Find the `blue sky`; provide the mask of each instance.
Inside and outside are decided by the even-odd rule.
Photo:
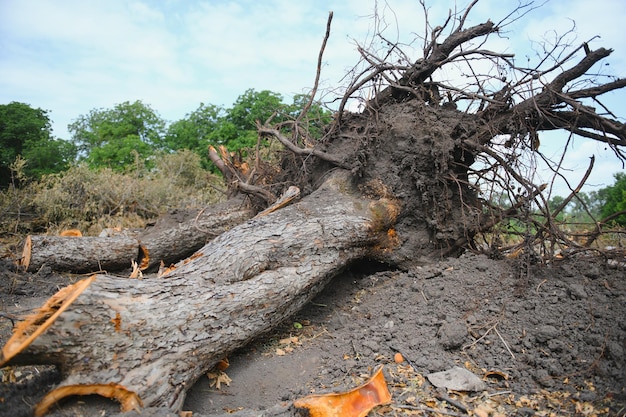
[[[424,32],[423,13],[418,0],[325,0],[210,1],[188,0],[106,0],[0,0],[0,104],[18,101],[49,110],[55,137],[70,139],[66,126],[79,116],[95,108],[110,108],[121,102],[140,100],[149,105],[167,121],[176,121],[196,109],[201,102],[229,106],[248,88],[278,92],[288,99],[294,94],[307,92],[313,84],[317,58],[329,11],[334,12],[331,37],[325,52],[321,86],[324,100],[334,98],[334,90],[346,84],[341,78],[358,60],[357,43],[366,45],[371,41],[374,7],[388,26],[385,33],[391,40],[409,41]],[[576,33],[569,38],[577,45],[598,35],[591,48],[605,47],[615,49],[603,71],[626,77],[626,3],[621,0],[553,0],[509,27],[505,37],[495,38],[490,46],[522,57],[532,53],[531,41],[551,36],[552,29],[562,34],[576,22]],[[591,154],[599,158],[590,186],[611,185],[613,172],[621,171],[621,164],[600,143],[578,139],[568,161],[573,184],[583,174]],[[481,23],[490,17],[496,23],[513,9],[517,1],[481,0],[470,17],[469,24]],[[438,0],[429,2],[431,22],[441,23],[455,2]],[[619,117],[625,117],[626,92],[612,94],[606,101]],[[468,2],[458,1],[459,9]],[[564,136],[553,141],[564,143]]]

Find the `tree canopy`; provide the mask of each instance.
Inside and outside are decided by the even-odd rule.
[[[132,165],[138,160],[144,162],[149,161],[156,151],[164,148],[163,139],[166,122],[149,106],[138,100],[132,103],[126,102],[116,105],[111,109],[93,109],[86,115],[79,116],[76,121],[68,126],[74,142],[78,147],[80,158],[86,160],[91,167],[109,167],[116,170],[123,170]]]
[[[69,127],[74,142],[78,147],[80,159],[85,160],[92,168],[109,167],[121,172],[139,162],[153,167],[153,158],[160,152],[169,152],[187,149],[193,151],[199,155],[206,169],[210,164],[207,154],[209,145],[217,146],[222,145],[231,151],[243,150],[256,146],[258,138],[256,122],[263,123],[270,118],[278,124],[295,118],[311,98],[306,95],[295,95],[292,103],[285,103],[282,95],[268,90],[257,91],[249,89],[240,95],[230,108],[204,103],[181,119],[168,124],[148,105],[140,101],[120,103],[109,109],[93,109],[88,114],[79,116]],[[331,119],[331,112],[325,109],[319,103],[315,102],[310,104],[308,126],[318,137]]]
[[[17,102],[0,105],[0,186],[6,186],[11,180],[11,165],[19,155],[27,161],[23,173],[28,177],[37,179],[46,174],[60,172],[68,168],[76,153],[75,147],[68,141],[53,138],[50,118],[47,111],[40,108],[33,108],[29,104]]]
[[[615,183],[611,186],[609,186],[598,191],[598,196],[604,203],[601,209],[601,214],[602,218],[615,217],[613,221],[622,226],[626,226],[626,214],[623,213],[626,211],[626,173],[617,173],[614,175]]]

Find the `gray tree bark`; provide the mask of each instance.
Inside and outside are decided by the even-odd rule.
[[[192,218],[178,221],[159,219],[155,225],[139,235],[138,239],[143,250],[148,254],[149,259],[145,269],[152,270],[158,267],[162,262],[167,266],[186,258],[202,247],[208,242],[217,236],[254,216],[254,211],[246,205],[243,198],[234,198],[224,202],[207,208]]]

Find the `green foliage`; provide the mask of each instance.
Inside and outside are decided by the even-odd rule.
[[[165,136],[165,145],[167,149],[176,151],[186,149],[194,151],[201,159],[202,164],[205,168],[209,167],[209,163],[207,150],[208,148],[210,135],[219,130],[225,116],[223,108],[211,104],[207,105],[201,103],[198,109],[189,114],[187,114],[185,118],[172,123],[169,127]]]
[[[11,173],[10,166],[20,154],[26,161],[24,168],[24,178],[32,178],[37,179],[46,174],[60,172],[68,168],[76,154],[76,149],[71,143],[64,140],[53,138],[51,132],[51,123],[47,111],[37,108],[32,108],[29,104],[15,102],[5,105],[0,105],[0,186],[6,186],[11,180]]]
[[[325,109],[317,102],[313,102],[308,110],[305,118],[301,122],[303,123],[303,127],[307,129],[309,133],[313,138],[318,139],[321,137],[324,130],[332,121],[332,112]],[[310,99],[309,95],[302,94],[294,96],[292,104],[288,108],[290,116],[294,118],[297,118]]]
[[[258,92],[252,89],[248,89],[237,99],[231,108],[225,109],[221,107],[202,103],[199,108],[169,126],[164,142],[167,148],[173,150],[188,149],[194,151],[201,157],[202,165],[207,168],[211,166],[208,160],[207,149],[209,145],[223,145],[231,151],[243,151],[255,147],[258,139],[256,122],[265,123],[270,117],[273,124],[277,124],[296,119],[309,101],[309,95],[299,95],[295,96],[292,104],[285,104],[281,95],[267,90]],[[302,127],[308,130],[314,138],[319,138],[325,126],[329,124],[332,119],[331,112],[325,110],[317,103],[313,103],[307,113],[307,117],[301,120]]]
[[[626,173],[617,173],[614,175],[615,181],[613,185],[602,189],[597,192],[604,203],[601,209],[601,215],[603,219],[609,216],[622,211],[626,211]],[[626,215],[620,215],[613,220],[621,226],[626,226]]]
[[[556,217],[557,221],[562,222],[580,224],[592,224],[601,217],[600,211],[602,203],[598,196],[597,192],[592,191],[588,193],[582,192],[577,193],[575,197],[566,205],[565,209],[558,213]],[[564,202],[565,198],[561,196],[553,196],[548,202],[548,206],[552,214]]]
[[[144,167],[153,165],[152,161],[154,154],[154,149],[144,142],[137,135],[129,135],[112,142],[108,142],[96,148],[92,149],[86,159],[91,168],[110,167],[116,171],[121,172],[125,170],[129,170],[134,171],[142,169]]]
[[[27,142],[22,155],[27,160],[26,171],[28,176],[35,179],[39,179],[45,175],[59,173],[68,169],[75,159],[77,153],[77,149],[75,145],[68,141],[60,139],[46,138],[35,144]]]
[[[124,171],[139,158],[144,163],[150,166],[152,157],[156,151],[164,148],[165,123],[155,111],[139,100],[133,103],[125,102],[117,105],[112,109],[94,109],[87,115],[80,115],[76,121],[68,126],[74,141],[77,145],[82,158],[86,160],[89,166],[93,168],[100,168],[107,167],[119,172]]]
[[[214,131],[209,137],[211,144],[222,144],[232,151],[256,146],[257,140],[256,121],[263,123],[276,113],[276,117],[273,120],[274,123],[283,121],[287,112],[287,106],[282,103],[282,95],[266,90],[258,92],[252,89],[248,89],[241,95],[238,98],[231,108],[227,110],[226,116],[216,131]]]

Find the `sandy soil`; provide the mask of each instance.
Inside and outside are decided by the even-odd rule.
[[[201,378],[189,392],[184,409],[194,411],[193,415],[278,416],[299,415],[290,402],[311,393],[336,392],[355,387],[366,380],[374,369],[382,364],[393,402],[375,409],[369,415],[431,415],[433,408],[452,415],[467,415],[467,411],[492,415],[626,415],[626,275],[623,267],[608,264],[604,259],[581,256],[549,265],[519,268],[519,260],[492,260],[483,255],[466,254],[459,258],[451,258],[406,271],[385,270],[380,264],[359,264],[337,277],[304,309],[278,329],[228,357],[231,365],[225,372],[232,381],[217,388],[214,379]],[[14,274],[5,262],[0,277],[1,312],[19,315],[29,311],[73,278],[42,271],[33,275]],[[54,369],[28,367],[2,371],[5,379],[13,375],[15,382],[3,382],[0,391],[0,416],[31,416],[31,407],[59,377]],[[485,389],[478,392],[441,391],[434,388],[425,375],[455,366],[467,368],[485,382]],[[61,416],[115,415],[119,410],[114,403],[92,398],[77,398],[53,414]],[[12,322],[4,317],[0,323],[0,341],[6,342]],[[398,364],[392,358],[399,351],[408,361]]]

